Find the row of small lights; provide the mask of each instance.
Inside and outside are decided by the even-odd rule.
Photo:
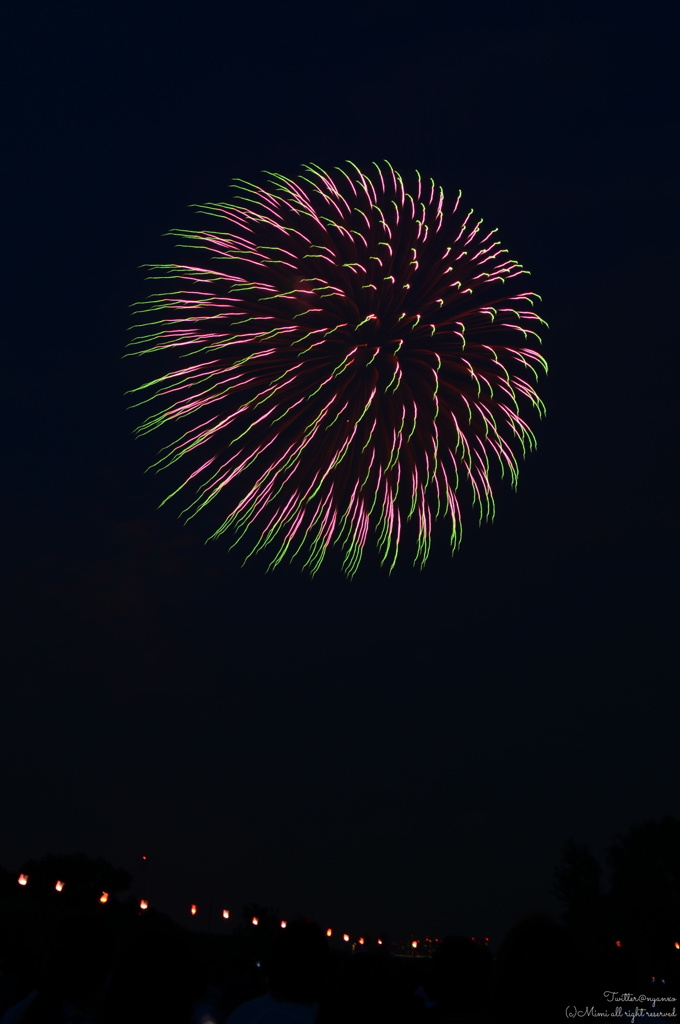
[[[21,873],[18,878],[19,885],[24,886],[28,885],[29,875]],[[139,907],[141,912],[149,909],[149,902],[145,899],[140,899]],[[103,904],[107,903],[109,899],[109,894],[103,890],[99,898],[99,902]],[[57,880],[55,884],[55,889],[59,892],[63,891],[65,884],[62,880]],[[196,904],[190,904],[190,916],[196,916],[198,912],[198,908]],[[226,920],[230,919],[230,911],[226,908],[222,910],[222,918]],[[258,926],[260,922],[258,916],[253,916],[250,923],[254,926]],[[342,938],[344,942],[350,942],[350,935],[347,933],[343,933]],[[333,930],[328,927],[325,934],[329,939],[333,936]],[[411,948],[416,949],[419,944],[419,940],[413,940],[411,943]],[[365,946],[365,939],[361,936],[357,941],[358,945]],[[280,922],[280,928],[285,929],[288,922],[282,919]],[[384,941],[378,937],[377,945],[382,946]]]
[[[18,878],[19,885],[24,886],[28,885],[29,876],[22,873]],[[109,899],[109,894],[103,890],[98,901],[103,904],[107,903]],[[147,899],[140,899],[140,911],[145,911],[150,907]],[[64,888],[65,883],[58,879],[55,884],[55,890],[61,892]],[[198,913],[197,904],[190,904],[190,915],[195,917]],[[230,911],[224,908],[221,917],[227,921],[230,917]],[[258,916],[253,916],[250,923],[254,926],[258,926],[260,922]],[[414,951],[419,946],[419,940],[412,940],[410,944]],[[343,942],[349,942],[351,936],[347,933],[342,933]],[[365,940],[362,936],[357,939],[357,944],[361,946],[365,945]],[[325,933],[328,938],[332,937],[333,931],[329,926]],[[280,928],[285,929],[288,921],[281,919]],[[615,940],[616,947],[620,948],[624,945],[621,940]],[[680,951],[680,940],[673,943],[675,949]],[[381,947],[384,941],[378,937],[376,944]],[[483,942],[489,943],[488,936]]]

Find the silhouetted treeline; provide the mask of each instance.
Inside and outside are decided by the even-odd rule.
[[[543,917],[520,921],[506,936],[494,957],[485,944],[454,935],[436,944],[433,956],[402,956],[398,943],[329,949],[326,933],[311,921],[282,922],[276,910],[253,903],[243,906],[242,919],[227,936],[186,930],[128,895],[132,880],[128,872],[86,855],[51,856],[24,864],[20,873],[0,870],[0,1024],[132,1024],[160,1020],[167,1024],[224,1024],[234,1013],[233,1024],[258,1019],[274,1021],[285,1017],[314,1024],[388,1021],[392,1024],[503,1024],[516,1019],[525,1024],[546,1024],[565,1019],[565,1011],[593,1009],[617,1015],[611,993],[635,992],[640,1011],[655,1009],[676,1016],[680,962],[680,821],[668,819],[635,827],[612,843],[602,864],[586,849],[569,842],[555,876],[555,891],[565,907],[564,924]],[[620,1004],[626,1017],[635,1007]]]
[[[553,891],[564,907],[563,920],[569,931],[577,937],[591,956],[601,951],[626,950],[641,977],[677,977],[680,972],[680,821],[669,817],[657,821],[648,821],[615,838],[606,851],[601,863],[587,847],[570,842],[565,845],[562,862],[556,869]]]

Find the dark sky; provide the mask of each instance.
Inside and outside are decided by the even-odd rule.
[[[678,231],[677,22],[673,8],[661,3],[316,4],[119,3],[24,4],[12,13],[7,33],[6,220],[4,535],[8,568],[2,831],[0,863],[14,869],[27,857],[81,850],[128,866],[155,903],[183,915],[189,902],[265,903],[355,931],[502,933],[525,912],[551,907],[550,876],[569,837],[598,851],[619,832],[650,817],[679,814],[676,564],[674,560]],[[126,408],[131,366],[122,357],[133,303],[147,295],[141,264],[172,258],[167,229],[196,225],[190,204],[225,199],[232,177],[255,179],[263,168],[294,175],[302,162],[364,164],[386,157],[406,173],[416,167],[455,194],[458,188],[532,274],[551,328],[546,337],[548,418],[537,428],[539,448],[522,467],[518,493],[498,485],[496,521],[480,529],[468,519],[462,548],[452,560],[443,534],[424,572],[402,563],[390,577],[368,562],[351,583],[330,566],[312,580],[293,567],[266,574],[177,520],[160,502],[166,482],[144,473],[154,448],[131,438],[136,419]]]

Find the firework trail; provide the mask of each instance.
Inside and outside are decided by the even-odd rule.
[[[416,173],[410,188],[389,164],[374,164],[371,177],[350,163],[329,173],[311,164],[295,179],[271,173],[266,188],[238,181],[232,202],[199,207],[214,223],[214,230],[172,232],[192,253],[192,263],[152,266],[151,277],[172,282],[137,308],[143,326],[130,348],[133,353],[165,353],[173,358],[172,369],[135,390],[138,405],[151,409],[138,431],[141,436],[165,427],[173,433],[153,468],[184,467],[183,479],[167,499],[185,494],[185,519],[211,507],[220,510],[221,521],[211,537],[227,533],[235,544],[244,540],[251,554],[268,548],[272,565],[298,557],[314,573],[332,546],[341,548],[345,573],[354,575],[367,545],[375,543],[381,563],[392,569],[401,546],[409,547],[415,564],[422,566],[428,557],[435,520],[447,520],[453,550],[461,540],[460,494],[466,493],[481,520],[494,514],[491,478],[496,471],[517,485],[518,458],[536,445],[524,410],[542,414],[544,406],[533,387],[546,364],[534,347],[542,321],[534,310],[535,293],[516,289],[526,271],[505,253],[495,235],[457,201],[447,209],[442,190]]]

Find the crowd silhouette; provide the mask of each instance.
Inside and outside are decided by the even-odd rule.
[[[388,952],[332,950],[320,928],[310,921],[295,921],[267,936],[259,935],[257,950],[244,932],[226,947],[216,938],[187,932],[163,918],[139,914],[135,920],[112,921],[77,915],[44,927],[44,921],[30,934],[4,929],[0,986],[0,1024],[143,1024],[326,1024],[385,1022],[391,1024],[552,1024],[589,1007],[613,1014],[617,1006],[610,993],[634,992],[640,1001],[637,1020],[672,1019],[676,1012],[674,978],[663,979],[663,989],[642,975],[627,950],[615,945],[590,959],[564,926],[543,918],[522,921],[508,934],[495,957],[484,944],[456,935],[441,941],[432,957],[396,956]],[[633,1007],[623,1002],[621,1012],[629,1015]]]

